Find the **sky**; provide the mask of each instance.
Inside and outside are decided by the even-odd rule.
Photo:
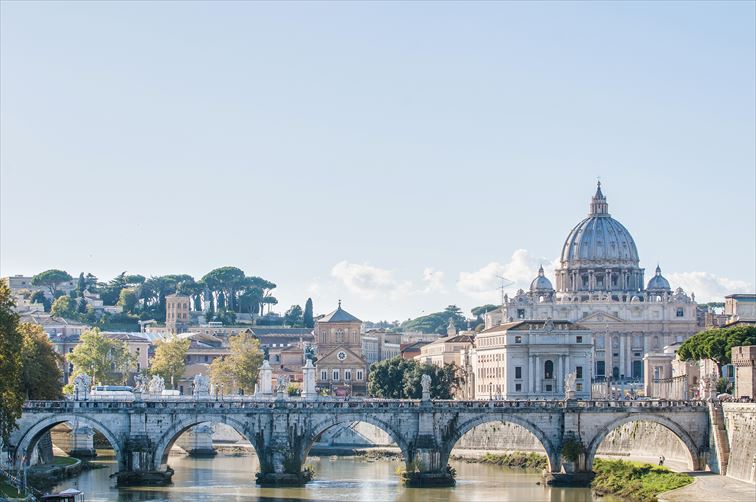
[[[106,281],[122,271],[150,276],[184,272],[199,278],[215,267],[230,265],[275,282],[280,313],[312,296],[316,314],[332,311],[338,302],[363,320],[402,320],[457,305],[464,309],[500,301],[499,274],[511,280],[508,293],[527,287],[541,263],[551,277],[566,235],[585,215],[599,175],[611,214],[633,234],[648,281],[658,263],[671,283],[705,301],[756,288],[756,2],[480,2],[284,2],[5,2],[0,3],[0,275],[31,274],[50,268],[92,273]]]

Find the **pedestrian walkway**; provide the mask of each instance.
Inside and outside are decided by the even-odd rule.
[[[659,502],[696,502],[700,501],[711,502],[754,502],[756,498],[756,485],[723,476],[710,472],[688,472],[694,479],[693,483],[682,488],[663,493],[658,496]]]

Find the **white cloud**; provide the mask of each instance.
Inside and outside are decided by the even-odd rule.
[[[748,293],[753,292],[754,288],[753,284],[745,281],[735,279],[731,279],[707,272],[695,272],[670,273],[667,277],[672,288],[682,287],[689,294],[694,291],[697,302],[723,301],[724,296],[735,293]]]
[[[457,287],[461,292],[482,301],[499,302],[500,296],[501,276],[505,277],[512,284],[504,288],[511,293],[521,288],[526,290],[537,275],[538,267],[543,265],[546,276],[553,282],[553,273],[557,260],[552,260],[532,257],[526,249],[518,249],[512,255],[511,259],[506,263],[492,262],[473,272],[460,272]]]
[[[366,263],[361,264],[349,262],[345,260],[336,264],[331,271],[331,275],[343,284],[349,291],[367,299],[373,299],[384,295],[394,300],[412,295],[418,295],[434,293],[444,293],[444,273],[431,267],[427,267],[423,270],[422,283],[419,287],[411,281],[397,278],[393,271],[370,265]]]
[[[419,292],[424,293],[433,293],[431,292],[445,293],[444,282],[444,272],[436,270],[431,267],[426,267],[423,272],[423,282],[425,283],[425,287]]]
[[[365,264],[351,263],[347,261],[341,261],[332,268],[331,275],[342,282],[350,291],[368,299],[372,299],[379,295],[388,295],[393,298],[406,294],[411,288],[411,282],[397,280],[392,271]]]

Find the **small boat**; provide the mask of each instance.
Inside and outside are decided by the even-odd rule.
[[[50,502],[84,502],[84,495],[82,491],[73,488],[69,488],[60,492],[41,496],[39,500]]]

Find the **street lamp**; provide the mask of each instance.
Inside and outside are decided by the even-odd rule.
[[[493,386],[492,382],[489,382],[489,399],[492,400],[492,388]]]

